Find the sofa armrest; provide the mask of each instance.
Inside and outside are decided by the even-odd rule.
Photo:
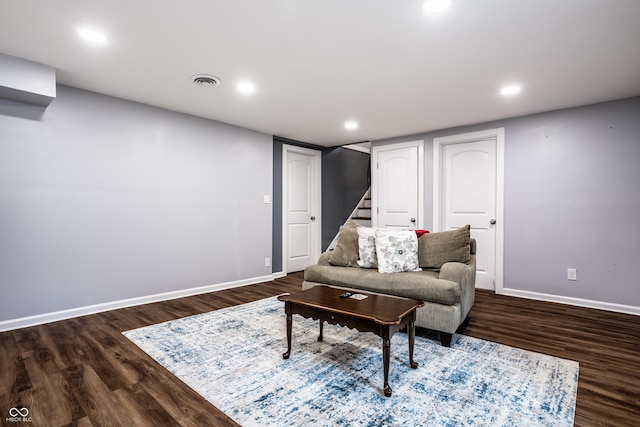
[[[466,277],[468,266],[467,264],[458,262],[448,262],[443,264],[440,270],[438,278],[441,279],[449,280],[454,282],[461,283],[466,280]]]
[[[468,263],[450,262],[443,264],[440,270],[439,279],[449,280],[460,284],[461,300],[461,317],[460,321],[464,320],[468,314],[474,302],[475,298],[476,261],[476,255],[472,254]]]

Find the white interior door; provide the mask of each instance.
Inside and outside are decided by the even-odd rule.
[[[423,141],[412,141],[412,142],[374,147],[372,153],[373,170],[372,183],[372,222],[374,227],[385,228],[391,228],[414,229],[422,227],[423,154]]]
[[[471,225],[471,236],[477,240],[477,264],[476,287],[482,289],[501,290],[501,277],[498,273],[499,266],[497,244],[498,219],[501,215],[498,191],[498,158],[498,136],[491,134],[467,134],[458,137],[465,137],[458,140],[453,137],[443,144],[444,138],[434,141],[434,148],[439,142],[441,162],[440,181],[440,230],[450,230],[469,224]],[[500,276],[500,287],[497,286],[497,276]]]
[[[284,209],[283,246],[284,268],[286,273],[301,271],[309,265],[316,263],[320,253],[320,151],[285,145],[283,149],[283,204]]]

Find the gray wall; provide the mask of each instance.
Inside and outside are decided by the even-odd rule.
[[[228,125],[58,85],[57,97],[46,110],[0,100],[0,302],[0,321],[83,306],[271,275],[271,267],[264,267],[264,258],[271,257],[272,207],[263,203],[263,196],[272,193],[272,136]]]
[[[373,146],[416,139],[425,139],[425,217],[428,225],[432,225],[433,176],[432,172],[433,138],[499,127],[505,127],[505,196],[504,287],[520,290],[640,307],[640,277],[637,272],[640,255],[640,102],[640,97],[451,129],[372,142]],[[566,278],[567,267],[578,268],[578,282],[569,282]]]
[[[339,228],[346,220],[369,187],[368,178],[368,171],[371,155],[340,147],[323,150],[322,159],[322,249],[326,250],[338,232]]]
[[[0,92],[0,98],[45,107],[56,97],[56,69],[50,66],[11,56],[0,53]]]

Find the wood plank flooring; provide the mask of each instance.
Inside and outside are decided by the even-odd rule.
[[[234,422],[165,370],[124,337],[122,331],[248,302],[300,289],[302,274],[296,273],[275,281],[185,298],[123,309],[12,331],[0,333],[0,420],[4,426],[28,425],[33,426],[238,426]],[[486,291],[476,291],[476,301],[464,334],[520,348],[578,361],[581,365],[575,422],[575,426],[636,426],[640,424],[640,316],[635,316],[496,295]],[[18,405],[28,408],[31,423],[8,422],[9,409]]]

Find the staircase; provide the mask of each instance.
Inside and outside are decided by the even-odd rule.
[[[360,201],[350,219],[359,224],[367,227],[371,227],[372,221],[371,202],[370,191],[370,187]]]
[[[350,216],[345,220],[345,224],[348,220],[352,220],[362,226],[371,227],[372,222],[372,218],[371,214],[372,210],[371,198],[370,194],[372,190],[369,188],[359,202],[356,207],[352,212]],[[332,249],[336,247],[337,241],[337,234],[331,243],[327,249]]]

